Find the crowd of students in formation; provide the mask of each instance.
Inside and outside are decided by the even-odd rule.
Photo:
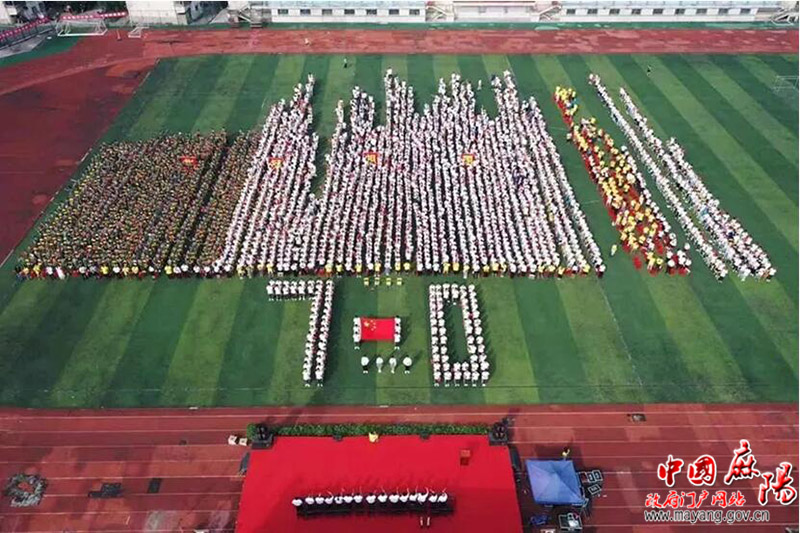
[[[418,488],[402,490],[396,490],[388,493],[384,490],[368,492],[358,491],[335,493],[331,492],[310,494],[292,498],[291,503],[300,517],[317,514],[357,512],[380,513],[413,512],[434,514],[438,511],[444,512],[452,510],[452,497],[446,490],[434,491],[427,488],[423,491]]]
[[[420,273],[448,273],[455,272],[554,275],[586,273],[593,267],[603,269],[602,257],[570,186],[535,101],[520,102],[511,74],[493,79],[492,88],[499,109],[496,120],[477,110],[474,88],[454,73],[448,85],[441,79],[437,93],[420,114],[414,111],[414,89],[388,71],[385,77],[386,99],[385,125],[374,126],[375,105],[372,97],[355,88],[347,117],[340,103],[320,201],[313,203],[312,211],[320,213],[301,229],[300,245],[295,262],[278,266],[282,270],[299,268],[350,273],[412,271]]]
[[[688,273],[691,265],[687,245],[682,249],[677,249],[677,238],[653,197],[632,156],[625,145],[617,147],[610,134],[598,125],[594,117],[575,119],[578,108],[576,91],[571,88],[556,87],[554,98],[569,129],[567,137],[580,151],[586,167],[592,179],[596,184],[615,227],[619,231],[620,241],[624,249],[633,255],[634,263],[638,266],[645,265],[650,272]]]
[[[16,266],[19,278],[186,276],[203,277],[290,274],[381,274],[399,272],[486,275],[568,276],[606,271],[602,256],[564,170],[536,99],[521,100],[513,77],[507,70],[484,90],[452,74],[448,84],[442,79],[431,102],[416,112],[413,88],[387,70],[384,80],[386,100],[384,124],[376,125],[374,98],[355,87],[347,109],[340,100],[320,192],[313,193],[319,139],[312,129],[314,77],[295,87],[293,97],[271,106],[261,131],[239,135],[228,147],[225,133],[172,135],[139,142],[121,142],[102,147],[66,200],[42,226]],[[713,273],[721,280],[731,267],[741,277],[770,278],[776,273],[765,252],[707,189],[674,139],[662,143],[623,89],[620,94],[634,127],[620,113],[599,78],[593,74],[590,81],[648,170],[683,229]],[[577,118],[576,91],[557,86],[554,97],[570,130],[567,137],[579,150],[620,235],[621,245],[652,272],[689,273],[689,244],[680,247],[626,146],[620,146],[591,118]],[[476,105],[479,91],[491,90],[499,111],[494,119]]]
[[[334,282],[330,280],[270,280],[265,289],[270,300],[312,300],[309,321],[309,326],[304,349],[304,356],[302,370],[302,378],[305,386],[309,388],[314,381],[318,387],[323,385],[328,349],[332,316],[332,310],[334,291]]]
[[[240,134],[228,148],[225,132],[204,135],[179,134],[138,142],[112,143],[101,148],[67,198],[38,230],[30,247],[22,253],[16,266],[18,276],[27,278],[108,277],[140,277],[164,274],[177,277],[212,274],[212,265],[220,254],[228,223],[246,175],[244,169],[252,155],[250,134]]]
[[[764,250],[758,245],[737,220],[721,208],[719,200],[708,190],[700,177],[686,160],[684,151],[673,137],[665,144],[658,138],[624,88],[620,88],[619,94],[627,113],[646,142],[641,142],[634,129],[621,115],[598,76],[593,74],[590,79],[614,118],[647,166],[650,173],[666,200],[668,205],[708,267],[720,281],[727,275],[730,266],[743,280],[750,276],[768,280],[772,278],[776,272]]]
[[[157,275],[202,277],[288,273],[299,274],[382,274],[387,272],[452,273],[562,276],[605,271],[602,256],[574,194],[535,99],[521,100],[509,71],[493,79],[489,89],[477,89],[454,73],[447,84],[442,79],[432,102],[415,112],[414,89],[388,71],[385,77],[386,105],[385,124],[376,125],[374,98],[355,87],[348,107],[339,102],[320,194],[312,194],[319,140],[312,128],[313,76],[295,88],[293,97],[271,106],[261,131],[241,136],[227,149],[224,134],[165,136],[143,142],[111,144],[100,151],[74,192],[50,220],[20,262],[19,275],[29,277],[105,276],[110,277]],[[493,119],[475,103],[477,90],[492,90],[499,114]]]
[[[463,285],[446,283],[429,285],[429,303],[433,381],[435,386],[478,386],[486,386],[490,377],[491,367],[487,356],[476,288],[473,284]],[[466,338],[467,358],[457,362],[457,355],[448,352],[448,344],[445,311],[446,304],[461,307],[463,322]]]

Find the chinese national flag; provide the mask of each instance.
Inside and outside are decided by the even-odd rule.
[[[362,318],[360,318],[361,341],[381,341],[394,342],[395,318]]]
[[[378,156],[377,152],[372,151],[364,152],[364,156],[367,162],[374,165],[377,164],[378,160]]]
[[[198,160],[196,156],[181,156],[180,158],[180,162],[185,166],[189,166],[193,167],[197,166]]]
[[[270,167],[274,169],[278,169],[282,166],[283,162],[283,158],[279,157],[270,157],[269,159],[269,163]]]

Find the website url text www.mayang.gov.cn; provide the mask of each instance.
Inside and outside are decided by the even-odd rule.
[[[677,509],[673,510],[644,510],[644,516],[645,522],[693,524],[699,523],[710,524],[763,523],[770,521],[770,511],[765,509],[749,510],[734,509],[698,510]]]

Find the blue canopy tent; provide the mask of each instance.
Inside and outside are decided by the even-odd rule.
[[[580,506],[584,505],[585,500],[581,493],[581,487],[579,477],[572,460],[539,460],[529,459],[525,461],[533,497],[536,502],[542,505],[549,505],[558,506],[563,505]]]

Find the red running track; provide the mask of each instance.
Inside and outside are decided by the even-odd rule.
[[[787,460],[798,466],[798,408],[796,404],[738,405],[663,404],[659,405],[481,407],[329,408],[174,409],[108,410],[0,410],[0,479],[21,471],[42,473],[51,483],[42,505],[31,509],[11,509],[6,500],[0,501],[0,532],[113,531],[173,531],[203,525],[217,531],[233,530],[243,481],[236,475],[244,449],[226,445],[227,435],[241,432],[248,422],[286,423],[397,422],[493,422],[507,415],[514,418],[513,439],[523,457],[555,457],[568,442],[578,466],[602,468],[606,477],[604,494],[596,504],[589,524],[603,532],[664,531],[680,530],[643,524],[644,501],[649,492],[667,493],[654,472],[669,453],[689,461],[704,453],[713,454],[724,470],[740,438],[749,438],[760,467],[766,471]],[[769,502],[770,526],[715,526],[714,531],[782,531],[784,526],[797,525],[798,503],[785,507]],[[115,500],[87,500],[86,492],[98,488],[101,481],[122,481],[126,496]],[[756,502],[757,481],[753,480],[724,488],[743,491],[747,501],[745,510],[761,508]],[[150,477],[163,477],[161,492],[153,496],[145,493]],[[648,419],[642,423],[630,422],[628,414],[642,411]],[[681,475],[676,483],[677,490],[692,490]]]
[[[615,54],[646,53],[798,53],[798,30],[688,30],[682,29],[620,30],[292,30],[265,29],[256,31],[238,30],[187,31],[181,30],[146,30],[142,39],[117,39],[118,31],[102,37],[85,38],[64,53],[15,64],[0,69],[0,116],[3,120],[0,139],[0,262],[4,259],[21,240],[49,201],[75,171],[79,162],[110,124],[142,79],[159,58],[203,54],[264,53],[438,53],[481,54],[592,53]]]

